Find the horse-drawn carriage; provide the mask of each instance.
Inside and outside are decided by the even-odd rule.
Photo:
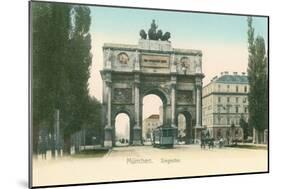
[[[201,133],[201,142],[200,144],[201,148],[205,149],[207,145],[209,149],[213,148],[217,146],[217,147],[222,148],[224,145],[224,139],[222,137],[218,140],[215,140],[212,136],[211,138],[210,134],[208,130],[203,130]]]

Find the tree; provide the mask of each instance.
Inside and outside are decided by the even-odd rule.
[[[35,151],[37,145],[40,126],[44,122],[52,129],[54,110],[60,107],[61,98],[61,85],[63,78],[62,68],[64,66],[62,58],[65,55],[64,50],[68,40],[68,32],[70,27],[68,14],[70,9],[68,5],[60,4],[36,3],[32,3],[32,80],[32,84],[33,88],[32,93],[33,116],[32,114],[33,124],[33,151]]]
[[[32,6],[32,62],[32,87],[33,85],[32,92],[32,129],[33,137],[32,139],[33,149],[32,149],[34,153],[38,153],[38,149],[39,127],[41,119],[39,112],[42,112],[42,107],[43,99],[39,101],[41,91],[43,86],[42,83],[42,79],[41,75],[39,71],[42,63],[43,63],[44,59],[42,55],[46,50],[47,46],[46,40],[48,35],[46,31],[43,26],[47,25],[49,15],[47,6]],[[46,44],[46,46],[44,45],[42,44]]]
[[[234,143],[234,141],[236,145],[235,129],[235,127],[234,123],[232,123],[230,129],[231,127],[231,139],[232,137],[231,142]]]
[[[254,37],[254,29],[252,26],[252,18],[248,16],[247,22],[248,20],[248,49],[249,53],[248,64],[248,76],[249,84],[250,88],[248,96],[249,102],[249,123],[254,129],[254,142],[259,143],[263,142],[263,134],[264,130],[267,126],[267,109],[268,105],[267,98],[267,75],[266,73],[267,61],[265,49],[265,43],[263,37],[260,36]]]
[[[32,5],[32,82],[33,132],[33,151],[36,152],[39,132],[41,125],[47,125],[53,137],[54,111],[60,110],[60,126],[63,130],[65,147],[64,151],[68,154],[70,151],[70,136],[77,131],[90,122],[100,121],[100,104],[97,100],[90,97],[88,89],[88,80],[90,76],[90,68],[92,63],[91,44],[91,37],[89,33],[90,23],[91,25],[90,8],[83,6],[76,6],[57,3],[44,3],[34,2]]]
[[[70,154],[70,138],[73,133],[81,129],[84,123],[88,118],[89,115],[87,111],[87,107],[90,102],[89,100],[88,81],[90,74],[89,70],[92,62],[91,45],[91,35],[89,34],[90,22],[91,24],[90,10],[88,7],[82,6],[74,6],[71,11],[71,16],[73,23],[70,32],[70,37],[67,50],[69,55],[66,57],[67,63],[65,66],[66,72],[66,76],[68,80],[68,86],[64,93],[68,99],[68,103],[64,108],[64,113],[63,115],[65,120],[63,129],[64,131],[64,141],[65,139],[64,151],[66,154]]]
[[[243,140],[247,140],[248,136],[250,136],[250,128],[248,124],[245,120],[245,119],[243,115],[242,114],[239,120],[239,124],[243,131]]]

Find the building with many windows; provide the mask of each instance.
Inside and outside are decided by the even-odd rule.
[[[160,124],[160,119],[158,118],[160,118],[159,114],[153,114],[151,115],[145,119],[144,118],[143,125],[143,137],[145,140],[152,139],[152,133],[155,128],[159,127],[161,123]]]
[[[202,110],[203,126],[207,128],[211,136],[217,139],[221,137],[226,138],[230,138],[234,136],[238,139],[242,139],[243,135],[243,131],[240,125],[240,119],[244,119],[248,123],[248,93],[249,89],[248,78],[244,71],[240,76],[237,72],[233,72],[233,74],[229,74],[229,72],[222,72],[220,76],[216,76],[212,79],[210,83],[203,87],[202,100]]]

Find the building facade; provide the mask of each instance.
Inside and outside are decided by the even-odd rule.
[[[143,125],[143,139],[146,140],[152,139],[152,133],[154,129],[161,125],[160,120],[160,118],[158,114],[153,114],[151,115],[145,119],[144,118]]]
[[[210,135],[216,139],[222,137],[226,139],[234,137],[237,139],[242,140],[243,138],[243,131],[240,125],[240,119],[244,119],[244,121],[248,122],[248,95],[249,89],[248,78],[244,71],[240,74],[233,72],[233,74],[229,74],[229,72],[222,72],[220,76],[216,76],[212,79],[210,83],[203,87],[202,102],[202,122],[204,127],[209,131]]]

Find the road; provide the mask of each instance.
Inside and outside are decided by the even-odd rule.
[[[33,173],[33,181],[35,186],[64,184],[101,182],[126,180],[146,179],[191,176],[209,175],[254,172],[267,171],[267,150],[263,149],[254,150],[252,149],[228,148],[208,150],[208,149],[203,150],[197,145],[180,145],[173,149],[160,149],[149,146],[130,147],[132,146],[115,148],[111,150],[102,157],[85,157],[81,158],[73,157],[66,157],[54,160],[34,160]]]

